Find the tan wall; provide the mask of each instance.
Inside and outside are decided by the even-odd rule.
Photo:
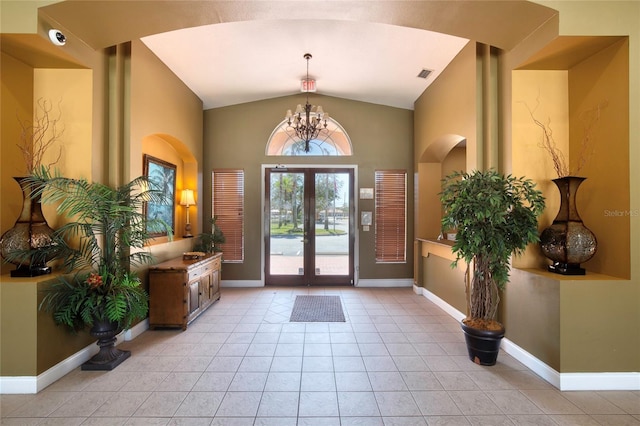
[[[452,258],[445,258],[435,255],[430,255],[422,258],[425,284],[425,288],[442,299],[465,315],[466,311],[465,283],[464,279],[466,267],[462,261],[455,270],[451,268]]]
[[[451,150],[447,156],[443,159],[442,164],[442,170],[441,177],[443,180],[447,176],[453,172],[460,171],[466,171],[466,160],[467,162],[466,147],[456,147]]]
[[[530,109],[537,120],[552,128],[555,145],[569,159],[569,125],[568,86],[567,71],[559,70],[519,70],[512,73],[513,100],[512,105],[512,155],[511,168],[514,175],[523,176],[536,182],[537,188],[545,195],[546,209],[539,219],[540,231],[550,225],[557,214],[560,204],[557,188],[551,179],[556,177],[551,157],[542,146],[542,131],[534,122],[529,111]],[[544,268],[547,262],[537,244],[528,247],[524,255],[513,259],[514,268]]]
[[[470,41],[439,76],[415,102],[414,119],[414,159],[416,164],[421,161],[425,152],[430,145],[445,135],[459,135],[467,139],[467,168],[472,168],[477,155],[477,119],[476,96],[477,92],[476,71],[476,44]]]
[[[6,199],[21,200],[21,194],[17,184],[10,178],[16,173],[23,174],[19,152],[15,146],[15,135],[16,111],[30,115],[33,103],[40,97],[60,100],[64,125],[63,154],[56,167],[66,176],[101,181],[107,180],[108,170],[115,168],[125,169],[131,178],[142,175],[142,140],[145,136],[154,135],[173,148],[182,161],[180,185],[191,185],[201,187],[201,173],[195,160],[202,157],[202,103],[143,46],[133,43],[130,74],[122,75],[136,86],[130,96],[131,124],[122,127],[131,131],[120,142],[115,138],[119,150],[128,147],[119,164],[114,164],[109,154],[114,138],[109,132],[110,119],[103,106],[110,81],[103,65],[108,64],[110,52],[81,53],[82,60],[92,65],[91,69],[65,69],[33,68],[20,61],[2,54],[2,194],[3,207]],[[13,284],[25,281],[9,277],[8,272],[13,266],[4,265],[2,279],[3,284],[2,303],[2,354],[0,368],[2,376],[37,375],[80,350],[92,341],[87,333],[71,334],[63,328],[55,326],[49,314],[37,311],[38,297],[22,295],[26,290],[36,294],[37,280],[27,280],[32,284],[15,293]],[[158,260],[165,260],[190,250],[193,240],[177,238],[175,242],[160,242],[151,249]],[[2,233],[14,224],[22,204],[16,201],[7,203],[10,207],[1,209]],[[10,327],[15,321],[4,318],[16,309],[29,317],[24,322],[29,327]],[[54,225],[60,220],[50,208],[46,206],[45,215]],[[183,207],[177,207],[176,221],[184,222]],[[191,213],[195,229],[199,216],[195,207]],[[146,283],[146,267],[138,271]]]
[[[211,171],[215,168],[240,168],[245,170],[245,260],[243,264],[225,264],[223,270],[223,280],[259,280],[261,276],[260,266],[262,243],[261,236],[262,230],[261,213],[262,187],[261,164],[298,164],[317,165],[342,164],[358,166],[358,187],[373,187],[375,169],[406,169],[408,174],[408,194],[413,194],[413,165],[412,148],[413,132],[412,111],[323,96],[312,96],[309,103],[319,104],[341,124],[351,139],[354,155],[344,157],[266,157],[265,150],[270,134],[283,119],[286,111],[302,101],[301,96],[291,96],[215,109],[205,111],[204,173],[204,188],[211,188]],[[360,231],[360,278],[411,278],[413,274],[412,266],[413,252],[413,204],[410,196],[408,201],[407,264],[381,265],[374,263],[374,231]],[[205,193],[205,217],[210,217],[211,211],[210,193]],[[359,203],[360,210],[373,210],[373,201],[366,200]]]
[[[476,72],[477,60],[475,43],[470,42],[454,59],[433,84],[428,87],[415,103],[414,118],[414,160],[419,173],[418,180],[416,224],[416,238],[435,238],[440,232],[441,209],[438,194],[441,190],[441,176],[451,171],[441,165],[447,154],[461,138],[466,140],[464,171],[475,167],[477,159],[477,141]]]
[[[640,220],[640,212],[636,211],[634,217],[630,207],[630,192],[629,121],[629,40],[623,40],[583,61],[569,71],[569,96],[571,161],[580,161],[579,153],[587,137],[591,138],[585,163],[579,175],[587,177],[578,192],[576,201],[581,217],[588,228],[598,237],[598,250],[593,258],[582,265],[588,270],[611,276],[630,279],[631,258],[630,253],[631,219]],[[584,113],[603,103],[607,104],[599,119],[593,126],[591,134],[585,134],[586,119]],[[632,167],[638,168],[637,157]]]
[[[626,118],[638,116],[640,97],[635,95],[640,84],[640,51],[636,49],[626,50],[626,41],[587,56],[570,67],[557,68],[567,73],[566,85],[568,93],[562,102],[569,113],[569,135],[570,157],[577,158],[576,147],[582,137],[576,116],[606,98],[610,102],[597,126],[597,138],[602,144],[594,157],[583,170],[588,179],[580,189],[578,202],[583,220],[590,228],[605,225],[599,230],[600,252],[593,260],[585,263],[589,273],[583,277],[562,277],[539,270],[514,271],[512,282],[506,289],[504,319],[510,339],[560,372],[640,371],[640,311],[637,304],[640,299],[639,264],[633,261],[628,268],[627,260],[639,258],[640,228],[632,213],[638,209],[640,173],[634,165],[639,157],[640,135],[638,122]],[[561,35],[613,35],[628,34],[630,48],[640,37],[636,18],[640,12],[640,4],[633,2],[542,2],[560,11]],[[527,59],[523,48],[505,55],[505,62],[517,66]],[[625,218],[605,217],[605,204],[624,211],[627,198],[629,215]],[[550,201],[548,211],[558,204],[556,192],[544,193]],[[546,161],[540,152],[529,148],[535,161],[541,164]],[[514,157],[522,159],[515,136],[511,145]],[[558,322],[547,312],[548,306],[558,307]],[[548,39],[548,33],[530,39],[530,48],[536,41]],[[545,181],[556,176],[550,175],[538,181],[543,188],[549,186]],[[528,49],[529,55],[536,53],[542,46]],[[527,304],[511,304],[513,300],[527,300]],[[511,82],[507,80],[505,94],[511,91]],[[615,141],[609,141],[608,132],[617,136]],[[608,180],[610,174],[618,179],[616,184]],[[518,111],[514,105],[514,127]],[[534,318],[539,326],[530,329]],[[572,57],[570,51],[559,57]],[[586,182],[597,181],[590,188]],[[631,280],[617,279],[612,277],[627,277]],[[611,234],[619,235],[614,239],[608,239]],[[513,168],[522,167],[514,161]]]
[[[514,50],[501,54],[500,104],[506,106],[501,109],[499,156],[505,171],[534,178],[551,201],[542,220],[551,221],[557,212],[556,188],[548,181],[554,177],[552,168],[537,145],[538,134],[522,128],[528,118],[517,103],[520,94],[527,92],[534,104],[538,94],[537,78],[549,85],[541,88],[540,98],[546,110],[542,117],[551,116],[558,141],[575,155],[577,124],[575,113],[610,97],[611,123],[603,119],[599,124],[606,135],[603,149],[612,151],[584,170],[596,176],[600,173],[612,174],[618,185],[605,178],[602,182],[609,190],[597,200],[580,202],[593,207],[583,218],[605,228],[600,233],[607,250],[586,264],[587,268],[602,269],[602,274],[591,272],[585,277],[563,277],[543,271],[540,256],[515,260],[516,267],[531,267],[540,269],[515,269],[503,298],[500,316],[507,329],[507,338],[559,372],[640,371],[640,311],[637,304],[640,299],[639,265],[636,261],[627,268],[626,260],[639,258],[640,226],[633,213],[638,211],[640,196],[640,171],[634,166],[640,156],[640,123],[626,118],[639,115],[640,51],[629,50],[628,64],[625,59],[626,43],[616,44],[569,68],[552,68],[544,76],[526,71],[511,72],[554,39],[555,22],[550,22]],[[569,35],[612,35],[629,34],[630,49],[640,37],[640,28],[632,22],[640,11],[640,4],[632,2],[541,2],[560,11],[560,28]],[[451,286],[441,289],[437,283],[428,281],[431,259],[427,259],[423,268],[424,287],[437,289],[435,293],[457,308],[460,294],[451,293]],[[420,128],[429,112],[419,101],[416,105],[416,160],[424,150],[426,130]],[[420,232],[423,213],[424,177],[437,175],[424,172],[425,164],[419,164],[419,210],[416,228]],[[455,283],[456,272],[441,269],[438,280]],[[435,119],[428,130],[437,134],[451,131]],[[604,217],[604,210],[617,210],[630,213],[624,218]],[[433,106],[449,101],[444,94],[428,97]],[[595,196],[598,184],[581,197]],[[610,233],[616,235],[616,246],[608,239]],[[546,105],[545,98],[554,99],[555,105]],[[616,138],[609,149],[609,133]],[[612,101],[622,106],[611,108]],[[630,279],[615,279],[611,275]],[[628,112],[623,106],[628,101]],[[423,96],[431,95],[428,89]]]
[[[636,18],[640,12],[640,5],[633,2],[562,2],[543,2],[560,10],[561,35],[629,35],[629,51],[624,41],[594,53],[569,69],[567,78],[568,94],[568,110],[570,115],[569,140],[571,157],[575,161],[582,136],[577,115],[607,98],[609,105],[602,112],[602,118],[594,129],[595,143],[601,145],[583,170],[588,179],[580,188],[578,202],[583,221],[595,232],[599,240],[599,253],[584,265],[590,272],[584,277],[562,277],[542,272],[529,273],[517,271],[519,283],[507,287],[507,299],[534,300],[529,293],[541,283],[547,288],[553,289],[548,298],[523,306],[507,304],[506,317],[509,338],[522,343],[533,355],[555,367],[557,361],[561,372],[640,371],[640,311],[637,304],[640,299],[639,266],[637,262],[627,263],[628,259],[637,259],[639,254],[640,229],[633,215],[638,208],[640,174],[634,165],[639,157],[640,133],[637,121],[627,119],[638,115],[640,97],[636,95],[640,82],[640,50],[631,48],[640,37]],[[543,312],[548,303],[558,306],[560,319],[557,325],[549,321]],[[549,332],[531,332],[527,327],[540,312],[541,328],[547,328]],[[629,212],[626,217],[606,216],[605,210]],[[559,346],[559,353],[550,357],[548,349]],[[615,18],[603,19],[604,13],[614,11]],[[552,193],[548,195],[554,205],[557,194]],[[631,278],[629,280],[617,280],[611,276]]]
[[[0,96],[2,120],[2,125],[0,129],[0,164],[0,200],[1,210],[0,232],[4,233],[14,225],[22,208],[22,192],[17,182],[12,177],[25,175],[26,170],[22,156],[16,145],[20,140],[20,128],[18,120],[32,119],[33,113],[33,69],[24,63],[2,52],[0,59],[0,75],[2,76]],[[2,263],[3,272],[14,269]]]
[[[127,168],[130,179],[143,174],[143,154],[147,153],[177,166],[176,198],[182,188],[194,188],[197,205],[190,207],[190,221],[192,225],[192,233],[196,236],[201,228],[202,218],[201,208],[203,199],[202,174],[202,143],[203,125],[202,103],[141,41],[132,41],[131,47],[130,86],[131,93],[130,97],[131,111],[127,144],[128,162]],[[157,238],[151,241],[150,249],[157,262],[172,258],[192,249],[193,239],[182,239],[186,215],[185,208],[178,205],[180,200],[176,199],[175,222],[175,234],[170,242],[165,238]],[[138,272],[146,283],[146,267],[142,266]]]

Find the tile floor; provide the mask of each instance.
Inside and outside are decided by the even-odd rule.
[[[640,391],[560,392],[502,351],[495,367],[479,367],[468,360],[462,334],[457,322],[422,296],[415,295],[411,289],[362,289],[342,288],[295,288],[223,289],[222,298],[185,330],[151,330],[120,346],[133,352],[131,357],[110,373],[75,370],[36,395],[0,395],[2,425],[277,425],[369,425],[640,425]],[[346,323],[291,323],[287,321],[297,294],[340,294],[347,318]]]

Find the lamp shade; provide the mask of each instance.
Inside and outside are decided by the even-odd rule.
[[[187,206],[194,205],[195,203],[194,197],[193,190],[189,189],[183,189],[181,193],[180,205]]]

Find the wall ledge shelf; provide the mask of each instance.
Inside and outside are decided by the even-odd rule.
[[[514,267],[513,270],[517,270],[526,273],[536,275],[561,282],[565,282],[578,281],[582,282],[591,281],[630,281],[630,280],[623,278],[587,271],[585,275],[563,275],[547,271],[543,269],[531,268],[518,268]]]

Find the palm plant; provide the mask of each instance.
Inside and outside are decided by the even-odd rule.
[[[220,227],[216,224],[217,216],[215,216],[210,219],[211,232],[204,232],[198,235],[196,244],[194,246],[194,250],[209,253],[222,252],[220,245],[226,241],[224,234]]]
[[[135,319],[144,318],[148,311],[148,296],[135,273],[130,272],[131,267],[152,262],[154,257],[143,249],[152,232],[164,231],[171,233],[170,226],[160,220],[147,220],[143,212],[143,206],[145,202],[166,203],[163,191],[151,189],[147,176],[141,176],[122,186],[114,188],[98,183],[91,183],[84,179],[75,179],[52,174],[46,168],[41,168],[29,178],[34,187],[38,189],[43,203],[56,203],[58,213],[71,219],[54,232],[55,243],[49,247],[60,260],[65,271],[73,274],[69,277],[63,277],[47,289],[39,308],[53,313],[54,320],[75,330],[101,322],[117,323],[119,329],[128,328]]]

